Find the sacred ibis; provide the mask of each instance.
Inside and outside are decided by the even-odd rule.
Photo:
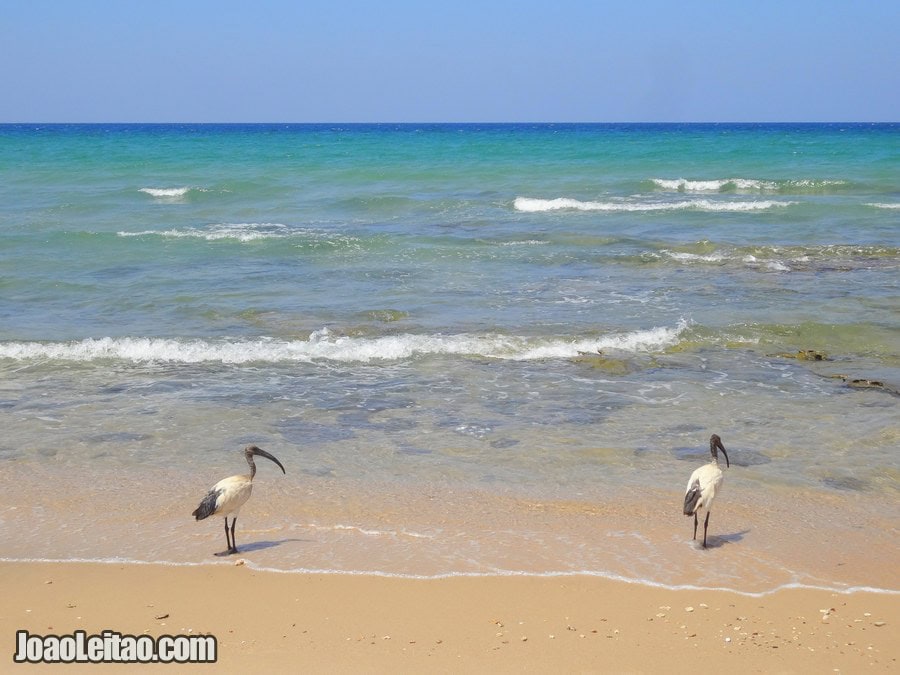
[[[703,548],[707,548],[707,533],[710,510],[714,499],[723,482],[723,473],[718,464],[718,457],[717,450],[721,450],[726,460],[726,466],[730,467],[727,452],[718,435],[713,434],[710,439],[710,452],[712,458],[710,462],[696,469],[691,475],[687,484],[683,511],[686,516],[694,515],[694,524],[693,539],[696,540],[698,521],[697,513],[701,508],[706,510],[704,525]]]
[[[254,445],[248,445],[244,450],[245,457],[250,467],[250,475],[236,475],[220,480],[209,491],[192,514],[199,521],[213,515],[222,514],[225,519],[225,531],[228,550],[215,555],[226,555],[238,553],[235,540],[235,525],[237,516],[242,505],[249,499],[252,489],[252,481],[256,472],[256,466],[253,458],[255,455],[267,458],[279,466],[285,474],[285,469],[279,460],[271,454]],[[233,515],[229,533],[228,515]]]

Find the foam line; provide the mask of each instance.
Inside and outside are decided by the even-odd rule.
[[[890,595],[900,595],[900,590],[866,586],[832,586],[805,584],[794,582],[780,585],[764,591],[752,592],[722,586],[710,587],[688,584],[670,584],[591,570],[569,571],[531,572],[499,569],[489,572],[452,572],[427,575],[396,573],[367,570],[340,570],[321,568],[307,568],[283,569],[260,566],[243,558],[236,558],[255,571],[269,573],[332,576],[347,576],[419,580],[436,580],[456,578],[502,578],[509,577],[532,578],[552,578],[595,577],[617,582],[672,591],[723,592],[757,598],[769,596],[784,590],[810,590],[849,595],[857,593],[866,593]],[[0,562],[11,563],[82,564],[117,564],[174,567],[233,566],[234,562],[205,561],[201,562],[149,561],[120,558],[79,558],[69,559],[0,557]]]

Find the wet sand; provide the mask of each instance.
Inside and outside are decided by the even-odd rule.
[[[194,665],[191,669],[226,668],[230,673],[251,671],[327,673],[478,672],[506,673],[629,672],[694,673],[701,662],[708,672],[897,672],[899,655],[900,594],[859,592],[845,594],[809,589],[786,589],[758,597],[723,591],[673,590],[588,576],[500,576],[417,579],[346,575],[292,574],[256,571],[237,558],[218,565],[187,566],[22,562],[0,562],[3,603],[0,613],[0,630],[11,662],[16,630],[26,629],[35,634],[66,634],[81,629],[90,634],[108,630],[137,635],[213,634],[218,641],[218,665]],[[97,666],[75,665],[66,667],[76,672]],[[105,667],[114,673],[129,667]]]

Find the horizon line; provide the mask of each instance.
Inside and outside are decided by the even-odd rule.
[[[621,120],[617,121],[565,121],[543,120],[509,121],[486,120],[478,121],[344,121],[336,120],[314,121],[208,121],[175,120],[163,121],[136,120],[126,121],[105,120],[93,121],[46,121],[23,120],[19,121],[0,121],[1,126],[20,125],[214,125],[392,125],[398,126],[403,125],[549,125],[728,125],[749,124],[772,125],[832,124],[875,125],[896,124],[900,122],[895,120],[788,120],[784,121],[762,120],[746,120],[638,121]]]

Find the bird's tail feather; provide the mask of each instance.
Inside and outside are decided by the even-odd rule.
[[[700,484],[699,481],[695,481],[685,495],[683,513],[688,516],[693,515],[697,508],[697,504],[700,498],[701,494]]]

